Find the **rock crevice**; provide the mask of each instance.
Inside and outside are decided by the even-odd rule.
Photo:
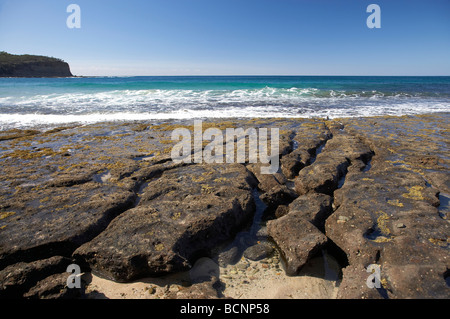
[[[311,257],[317,255],[320,250],[325,248],[328,242],[334,252],[342,262],[342,253],[336,245],[326,236],[325,227],[325,221],[333,212],[334,191],[343,186],[347,172],[359,171],[363,170],[373,155],[373,151],[357,138],[345,132],[343,126],[331,128],[324,124],[326,139],[317,144],[314,150],[315,158],[302,167],[294,181],[295,189],[299,196],[287,206],[281,208],[287,212],[283,216],[268,223],[269,234],[277,244],[286,260],[286,272],[290,275],[296,275]],[[346,265],[346,259],[342,263]],[[300,247],[297,249],[291,247]]]

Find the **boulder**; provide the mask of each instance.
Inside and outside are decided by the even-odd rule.
[[[238,247],[236,246],[232,246],[224,251],[220,252],[217,257],[217,261],[220,267],[225,267],[230,264],[235,264],[239,261],[240,257],[240,251]]]
[[[256,261],[269,257],[274,253],[274,249],[273,245],[266,241],[263,241],[247,248],[244,252],[244,257],[251,260]]]

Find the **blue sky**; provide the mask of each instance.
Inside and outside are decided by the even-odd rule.
[[[15,54],[35,54],[59,57],[70,63],[73,74],[78,75],[450,75],[450,0],[444,0],[276,0],[143,0],[0,0],[0,49]],[[70,29],[66,27],[67,7],[72,2],[81,7],[81,29]],[[368,29],[366,7],[373,2],[381,7],[381,29]]]

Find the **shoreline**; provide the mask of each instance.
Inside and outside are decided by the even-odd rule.
[[[195,120],[201,120],[205,122],[219,122],[226,121],[249,122],[253,121],[288,120],[306,121],[311,120],[328,121],[326,120],[342,121],[348,119],[366,119],[389,118],[416,117],[445,116],[450,112],[437,111],[437,112],[403,114],[399,115],[386,115],[364,116],[330,117],[324,117],[320,116],[314,117],[272,117],[268,116],[262,117],[206,117],[172,118],[136,119],[121,119],[94,121],[77,121],[65,122],[43,123],[9,127],[5,129],[0,129],[0,132],[5,132],[15,130],[32,130],[41,131],[43,134],[46,130],[80,127],[94,125],[125,125],[140,124],[157,125],[169,122],[177,123],[183,125],[183,122],[192,122]],[[140,114],[134,114],[137,116]]]
[[[450,113],[440,112],[431,114],[330,119],[286,118],[205,119],[203,128],[280,128],[280,171],[271,175],[260,174],[261,164],[199,164],[177,165],[171,162],[170,152],[175,143],[169,135],[177,127],[192,128],[193,120],[105,122],[76,126],[58,126],[41,130],[18,130],[0,131],[0,160],[5,173],[0,185],[0,279],[4,280],[0,290],[0,296],[55,298],[75,293],[65,287],[65,269],[69,263],[79,263],[82,267],[85,296],[95,298],[189,298],[190,294],[199,298],[248,298],[252,299],[291,298],[447,298],[450,262],[449,209],[446,203],[450,193],[448,133]],[[192,269],[200,257],[210,257],[215,279],[192,280]],[[365,268],[371,264],[381,264],[381,290],[371,289],[365,285],[368,274]],[[91,269],[103,276],[130,283],[119,283],[91,275]],[[38,272],[39,276],[26,277],[30,269]],[[161,274],[175,272],[164,280]]]

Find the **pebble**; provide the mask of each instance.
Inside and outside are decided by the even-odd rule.
[[[398,228],[406,228],[406,225],[402,223],[399,223],[395,226]]]
[[[241,263],[236,266],[238,269],[244,270],[248,268],[249,266],[249,264],[247,263]]]
[[[169,292],[171,292],[175,293],[181,290],[181,287],[178,285],[171,285],[169,289]]]
[[[349,219],[349,217],[345,216],[339,216],[338,219],[337,223],[346,223]]]

